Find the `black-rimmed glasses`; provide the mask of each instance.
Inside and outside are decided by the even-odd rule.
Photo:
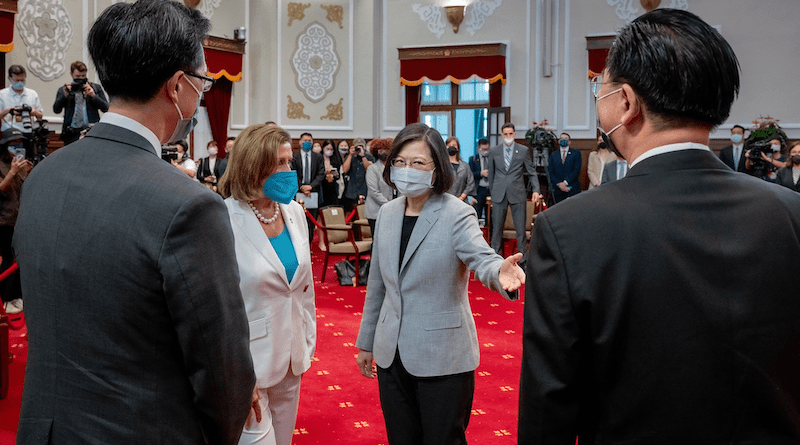
[[[196,74],[188,71],[182,70],[186,75],[197,78],[203,80],[202,89],[200,90],[204,93],[209,91],[213,86],[216,80],[210,77]]]

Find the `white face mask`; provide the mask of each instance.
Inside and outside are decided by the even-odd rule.
[[[740,143],[742,141],[743,137],[741,134],[732,134],[730,138],[733,143],[736,144]]]
[[[514,138],[503,138],[505,145],[510,146],[514,143]]]
[[[428,190],[432,188],[432,182],[433,170],[427,171],[414,169],[409,167],[403,168],[398,168],[391,165],[391,173],[390,178],[397,188],[398,192],[409,197],[416,197],[424,195]]]
[[[217,148],[215,147],[211,147],[207,149],[210,156],[216,156],[218,152]]]
[[[327,157],[331,157],[333,154],[333,150],[331,149],[328,149],[324,150],[324,155]]]
[[[779,152],[781,148],[781,145],[777,144],[773,144],[772,146],[771,144],[771,148],[773,152]]]

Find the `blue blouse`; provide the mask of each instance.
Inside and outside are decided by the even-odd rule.
[[[284,224],[284,229],[278,236],[269,238],[273,248],[284,266],[288,280],[290,284],[296,272],[299,264],[289,233],[285,225]]]

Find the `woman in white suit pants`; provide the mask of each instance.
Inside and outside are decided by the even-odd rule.
[[[286,445],[291,443],[298,408],[301,376],[310,366],[316,344],[316,327],[313,280],[305,214],[300,205],[292,200],[297,192],[297,175],[289,167],[292,157],[290,135],[281,128],[255,125],[244,130],[236,139],[220,188],[229,212],[240,276],[240,286],[248,317],[250,333],[250,348],[256,376],[252,407],[239,444]]]
[[[373,243],[370,273],[360,329],[356,345],[359,349],[357,363],[363,376],[374,378],[373,359],[376,365],[381,403],[390,444],[466,444],[465,431],[469,420],[475,383],[474,372],[479,362],[479,346],[467,290],[470,270],[486,286],[510,299],[516,299],[516,293],[509,295],[506,291],[516,291],[526,278],[517,264],[522,254],[503,259],[483,239],[474,208],[446,192],[453,183],[453,172],[444,143],[438,131],[420,123],[407,126],[395,137],[383,179],[403,196],[381,206],[376,223],[376,233],[380,233]]]

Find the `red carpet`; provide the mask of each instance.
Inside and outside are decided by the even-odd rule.
[[[378,397],[377,381],[361,377],[355,363],[356,350],[354,346],[363,307],[365,287],[343,287],[338,285],[332,263],[330,264],[325,283],[316,282],[318,333],[316,356],[302,382],[299,414],[293,443],[297,445],[328,444],[371,445],[388,444]],[[476,373],[476,386],[472,415],[467,432],[469,442],[475,444],[516,444],[518,391],[521,352],[522,302],[510,302],[489,291],[478,282],[470,281],[470,297],[481,346],[481,363]],[[10,332],[10,351],[15,355],[10,367],[9,397],[0,401],[0,445],[13,444],[18,423],[27,346],[24,329]],[[314,249],[314,277],[321,277],[322,255]],[[331,257],[333,264],[342,257]]]

